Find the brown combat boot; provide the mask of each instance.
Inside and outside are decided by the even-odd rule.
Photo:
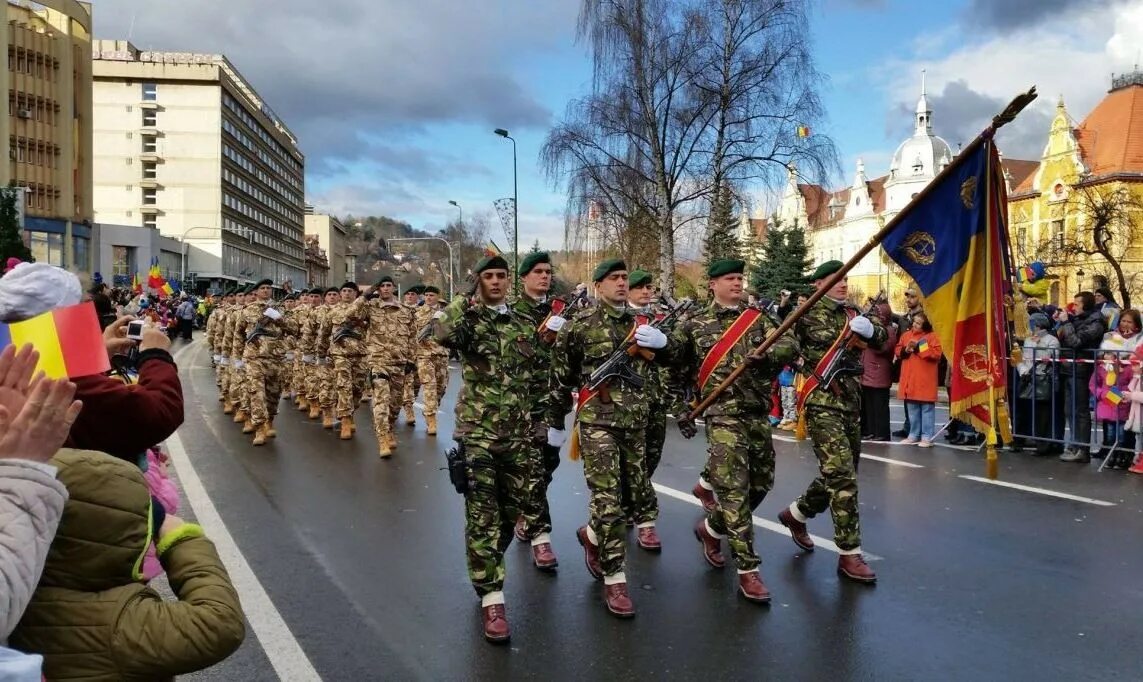
[[[808,532],[806,524],[797,520],[788,508],[780,512],[777,519],[788,529],[795,544],[805,551],[810,552],[814,550],[814,543]]]
[[[223,406],[223,410],[224,414],[233,414],[234,410],[234,405],[229,400],[225,400]]]
[[[725,565],[725,559],[721,551],[721,540],[710,533],[705,519],[700,519],[696,524],[694,528],[694,534],[701,544],[704,557],[708,564],[715,568],[723,568]]]
[[[319,419],[322,415],[322,411],[319,403],[315,402],[312,402],[309,407],[308,418],[311,419]]]
[[[322,425],[324,429],[332,429],[334,425],[334,418],[331,410],[322,410]]]
[[[876,574],[868,565],[861,554],[846,554],[839,556],[838,569],[838,573],[847,578],[860,583],[869,584],[876,582]]]
[[[526,521],[522,514],[517,519],[514,528],[514,535],[517,540],[522,543],[527,543],[530,539],[527,535],[526,529],[527,527]]]
[[[537,569],[547,572],[554,572],[558,566],[558,560],[550,544],[545,542],[535,545],[531,547],[533,558],[533,562]]]
[[[253,446],[261,446],[265,444],[267,440],[267,424],[260,424],[255,429],[255,435],[252,442]]]
[[[604,584],[604,595],[606,607],[611,614],[617,617],[626,619],[634,617],[635,611],[632,601],[629,596],[626,582],[608,585]]]
[[[482,617],[483,633],[486,640],[492,643],[506,643],[510,637],[509,625],[506,619],[505,606],[501,604],[495,604],[482,608]]]
[[[577,539],[584,549],[585,559],[585,564],[590,575],[596,580],[603,580],[603,575],[599,555],[599,551],[598,546],[592,543],[587,533],[587,526],[582,526],[576,531]]]
[[[249,420],[249,415],[243,410],[240,408],[235,411],[233,419],[234,423],[242,423]]]
[[[739,590],[743,597],[752,602],[763,604],[768,604],[771,600],[771,593],[765,585],[758,570],[754,570],[748,572],[739,574]]]
[[[426,435],[431,436],[437,435],[437,418],[435,414],[425,415],[426,427]]]
[[[343,440],[348,440],[352,438],[353,434],[353,420],[352,416],[345,416],[341,418],[340,439]]]
[[[650,552],[661,552],[661,541],[654,526],[645,527],[637,528],[637,543],[640,548]]]
[[[716,498],[713,492],[703,487],[701,483],[697,483],[692,490],[692,494],[701,502],[703,510],[707,513],[713,513],[717,506]]]
[[[393,431],[391,429],[386,435],[386,443],[391,450],[395,450],[397,447],[397,440]]]

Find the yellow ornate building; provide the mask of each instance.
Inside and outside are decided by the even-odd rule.
[[[1052,282],[1047,302],[1064,305],[1079,291],[1106,284],[1121,299],[1119,280],[1107,259],[1094,252],[1093,235],[1101,213],[1110,224],[1108,250],[1121,265],[1134,306],[1143,303],[1143,197],[1143,72],[1138,71],[1114,78],[1110,91],[1079,125],[1073,123],[1061,97],[1038,168],[1009,193],[1009,225],[1013,254],[1018,265],[1039,259],[1047,265]]]

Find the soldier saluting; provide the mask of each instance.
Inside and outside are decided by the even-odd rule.
[[[714,568],[722,568],[726,562],[721,552],[721,539],[727,539],[738,571],[739,592],[750,601],[766,604],[772,598],[759,573],[760,559],[755,550],[752,513],[774,486],[775,453],[768,419],[772,382],[784,364],[797,358],[797,343],[789,333],[780,338],[762,359],[750,353],[777,327],[762,310],[743,305],[743,274],[745,263],[741,260],[721,260],[712,263],[708,269],[711,304],[684,320],[672,332],[672,347],[676,349],[677,375],[691,382],[698,396],[720,384],[736,367],[748,362],[752,367],[720,395],[704,414],[706,435],[709,446],[706,470],[717,498],[713,509],[695,525],[695,533],[701,544],[705,560]],[[687,439],[697,434],[694,422],[688,418],[689,406],[680,403],[674,413],[680,415],[679,429]]]
[[[885,343],[888,334],[877,319],[860,315],[845,301],[848,294],[847,279],[841,278],[796,324],[794,330],[807,368],[813,370],[798,397],[800,410],[804,410],[806,426],[819,462],[820,474],[797,500],[779,514],[779,521],[789,529],[795,543],[805,551],[812,551],[814,546],[806,527],[806,520],[829,508],[835,529],[835,542],[840,550],[838,573],[861,583],[873,583],[877,576],[862,558],[856,469],[861,445],[860,421],[861,401],[860,372],[825,376],[831,365],[859,366],[862,347],[852,342],[854,335],[875,348]],[[834,260],[821,264],[811,277],[816,288],[821,289],[828,277],[841,269],[844,263]],[[828,379],[828,389],[818,386]]]
[[[467,471],[467,489],[465,493],[465,536],[469,577],[481,601],[484,638],[495,643],[506,642],[511,634],[505,612],[503,588],[505,577],[504,553],[513,540],[513,527],[521,509],[530,472],[532,428],[529,414],[537,332],[531,320],[513,311],[505,302],[509,286],[509,266],[501,256],[483,258],[475,267],[478,296],[472,300],[462,295],[433,316],[433,337],[445,347],[456,350],[460,356],[463,384],[457,399],[454,438],[463,448]]]
[[[571,391],[578,390],[576,420],[584,463],[584,475],[590,491],[589,523],[579,528],[576,535],[584,550],[589,574],[604,583],[604,601],[609,612],[620,618],[634,617],[635,611],[627,589],[625,572],[626,530],[625,510],[643,507],[643,502],[637,498],[648,489],[644,456],[648,405],[644,390],[625,380],[614,380],[597,392],[589,389],[588,378],[631,338],[639,348],[655,351],[665,349],[669,341],[663,332],[648,324],[637,324],[635,311],[627,306],[628,274],[624,261],[617,259],[603,261],[593,272],[600,303],[574,316],[559,333],[552,357],[552,409],[547,424],[560,427],[571,406]],[[640,373],[646,375],[647,364],[638,360]]]

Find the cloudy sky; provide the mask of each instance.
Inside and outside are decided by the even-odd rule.
[[[562,241],[564,196],[543,179],[536,156],[549,126],[591,79],[585,47],[574,44],[576,0],[278,0],[270,4],[245,0],[94,0],[96,38],[130,39],[139,49],[224,53],[298,135],[307,158],[307,199],[321,210],[337,213],[384,214],[433,230],[457,215],[449,200],[460,202],[466,213],[491,212],[493,200],[512,195],[512,144],[492,134],[492,128],[507,128],[518,141],[521,246],[538,239],[545,246],[558,247]],[[1111,73],[1131,70],[1143,41],[1143,0],[816,0],[812,14],[813,43],[820,67],[829,77],[825,93],[830,121],[816,132],[835,138],[845,165],[839,182],[847,185],[857,158],[863,158],[871,177],[885,172],[895,146],[912,132],[911,116],[919,91],[921,69],[926,69],[936,131],[955,146],[972,138],[1011,97],[1035,83],[1042,98],[999,138],[1007,157],[1038,158],[1057,97],[1063,95],[1073,117],[1080,120],[1108,89]]]

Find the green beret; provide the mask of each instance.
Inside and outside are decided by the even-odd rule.
[[[844,265],[841,261],[836,260],[832,260],[821,264],[813,273],[810,277],[811,281],[821,280],[841,270]]]
[[[255,284],[246,284],[239,293],[244,294],[249,294],[253,292],[255,288]]]
[[[262,286],[273,286],[273,282],[271,278],[266,278],[259,281],[253,285],[253,289],[256,289]]]
[[[708,268],[707,274],[709,278],[715,278],[730,274],[743,274],[745,267],[745,261],[736,259],[720,259],[712,262]]]
[[[348,281],[342,284],[340,288],[342,290],[347,289],[351,289],[357,292],[361,291],[360,290],[357,284],[351,281]]]
[[[549,253],[541,251],[527,254],[520,263],[518,269],[518,275],[522,277],[526,275],[538,264],[551,264]]]
[[[309,290],[307,293],[311,295],[320,295],[318,296],[324,295],[323,288],[317,287]]]
[[[639,269],[632,271],[629,275],[628,282],[629,290],[638,287],[650,284],[652,281],[652,276],[649,272]]]
[[[429,285],[424,287],[422,293],[427,294],[431,293],[439,295],[441,293],[439,288],[433,285]]]
[[[284,300],[298,300],[300,294],[297,292],[292,292],[285,297]]]
[[[481,259],[476,265],[474,269],[475,274],[479,274],[486,270],[495,269],[510,270],[507,261],[500,255],[488,256]]]
[[[340,291],[337,287],[330,287],[325,290],[325,294],[334,293],[339,295]]]
[[[393,278],[389,275],[383,275],[377,282],[376,286],[379,287],[385,283],[395,284]]]
[[[600,282],[611,273],[619,271],[626,271],[627,267],[623,259],[609,259],[602,262],[597,266],[593,272],[593,282]]]
[[[414,293],[419,295],[424,293],[425,288],[423,284],[418,284],[409,288],[406,293]]]

